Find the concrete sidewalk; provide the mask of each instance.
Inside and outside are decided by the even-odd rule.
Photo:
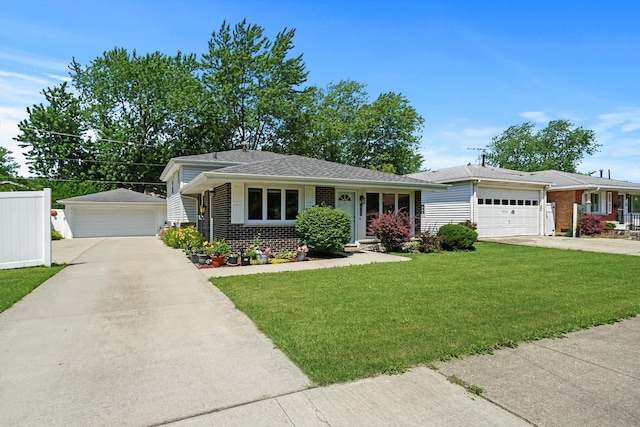
[[[492,242],[506,244],[532,246],[562,249],[630,255],[640,256],[640,241],[636,240],[624,239],[587,237],[571,238],[560,236],[515,236],[511,237],[501,237],[483,238],[482,241]]]
[[[446,375],[455,375],[465,381],[479,386],[485,390],[483,397],[519,415],[533,424],[541,426],[640,426],[640,316],[611,325],[601,326],[572,333],[562,339],[546,339],[521,345],[514,349],[502,349],[491,355],[474,356],[441,364],[439,371]]]

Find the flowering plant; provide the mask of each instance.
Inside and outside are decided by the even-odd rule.
[[[308,253],[309,249],[308,249],[307,245],[302,245],[297,248],[295,252],[296,254],[301,253]]]

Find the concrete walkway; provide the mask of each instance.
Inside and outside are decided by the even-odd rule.
[[[560,236],[516,236],[514,237],[505,237],[483,238],[482,241],[519,245],[544,247],[561,249],[586,251],[640,256],[640,241],[627,239],[579,237],[581,238],[571,238]]]
[[[563,339],[546,339],[521,345],[514,349],[502,349],[491,355],[475,356],[442,364],[439,369],[444,375],[454,375],[485,390],[483,397],[519,415],[537,426],[602,426],[640,426],[640,316],[617,323],[576,332]]]
[[[235,309],[232,303],[185,259],[181,252],[169,249],[157,238],[111,238],[54,242],[55,259],[71,261],[69,266],[0,315],[0,423],[4,426],[133,425],[138,426],[162,423],[226,407],[307,389],[311,384],[307,377],[266,338],[244,314]],[[74,246],[63,257],[61,245]],[[86,247],[83,253],[74,257],[80,246]]]

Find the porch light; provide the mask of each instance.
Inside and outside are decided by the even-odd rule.
[[[199,213],[200,215],[204,215],[206,210],[205,206],[200,206],[199,209]]]

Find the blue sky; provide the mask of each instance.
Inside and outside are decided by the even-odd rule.
[[[584,128],[595,130],[601,152],[585,158],[578,168],[582,173],[610,169],[612,178],[640,182],[640,3],[634,0],[600,1],[427,1],[325,1],[199,1],[195,0],[155,1],[63,1],[5,0],[0,7],[0,145],[10,149],[20,164],[25,162],[13,138],[18,133],[16,124],[26,117],[26,107],[44,101],[40,91],[68,78],[68,65],[74,57],[84,65],[116,46],[143,53],[156,51],[204,54],[212,32],[226,19],[231,25],[244,19],[264,27],[269,38],[285,28],[296,28],[295,53],[302,53],[309,73],[308,83],[322,85],[348,78],[365,84],[372,100],[382,92],[401,92],[425,119],[421,148],[424,168],[435,169],[476,162],[478,152],[467,149],[484,147],[507,127],[531,120],[543,128],[552,119],[567,119]]]

